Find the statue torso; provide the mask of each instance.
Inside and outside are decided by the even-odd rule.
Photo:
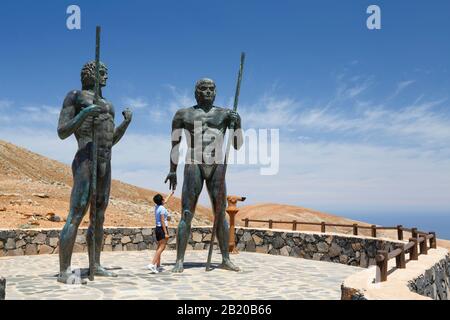
[[[113,143],[114,131],[114,118],[115,114],[113,104],[102,98],[97,103],[98,106],[102,107],[103,111],[97,118],[95,125],[97,137],[98,155],[99,159],[110,160],[111,158],[111,151]],[[85,147],[90,142],[92,142],[93,128],[93,116],[89,115],[75,133],[80,149]],[[75,103],[76,113],[77,114],[83,109],[93,104],[94,102],[94,96],[92,92],[83,90],[78,92]]]
[[[194,160],[194,153],[201,153],[204,155],[214,157],[217,155],[218,160],[222,158],[222,150],[223,140],[228,124],[229,109],[214,107],[206,111],[199,107],[195,106],[181,110],[183,127],[187,134],[190,138],[188,142],[188,147],[190,151],[187,156]],[[202,139],[201,145],[196,145],[194,134],[201,135]]]

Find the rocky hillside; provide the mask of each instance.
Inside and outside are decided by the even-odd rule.
[[[47,158],[14,145],[0,140],[0,228],[16,228],[20,227],[33,228],[62,227],[67,216],[72,180],[71,168],[67,165]],[[113,179],[110,204],[107,211],[105,225],[110,226],[150,226],[154,224],[152,197],[158,192],[133,186]],[[210,211],[207,207],[198,206],[193,224],[200,225],[211,224],[211,216]],[[179,212],[181,205],[180,199],[174,197],[166,204],[174,219],[173,224],[178,223],[180,216]],[[87,226],[88,214],[83,221],[83,225]]]

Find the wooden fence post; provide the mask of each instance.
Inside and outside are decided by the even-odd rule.
[[[418,244],[418,239],[413,237],[408,240],[414,242],[414,246],[410,249],[410,260],[418,260],[418,250],[417,246]]]
[[[387,281],[388,261],[388,251],[383,250],[379,250],[377,255],[376,258],[376,264],[380,271],[380,282],[382,282]]]
[[[273,225],[273,221],[271,218],[269,221],[269,229],[272,229]]]
[[[417,238],[418,236],[417,228],[412,228],[411,231],[412,232],[412,236],[413,238]]]
[[[297,222],[295,219],[293,222],[293,231],[296,231],[297,229]]]
[[[371,228],[371,236],[375,238],[377,237],[377,234],[376,225],[372,225]]]
[[[245,218],[245,227],[249,227],[249,218]]]
[[[353,235],[358,235],[358,225],[357,224],[353,224]]]
[[[436,234],[437,233],[433,232],[428,233],[434,236],[431,238],[430,239],[430,248],[435,249],[437,248],[437,245]]]
[[[325,222],[321,222],[321,232],[324,233],[326,232],[326,226]]]
[[[422,254],[427,255],[428,253],[428,247],[427,243],[428,243],[426,236],[427,235],[423,235],[423,240],[420,244],[420,254]]]
[[[398,240],[403,240],[403,226],[401,225],[397,225]]]
[[[405,254],[404,245],[400,246],[402,247],[398,247],[402,250],[401,252],[396,258],[396,267],[400,269],[402,269],[406,268],[406,263]]]

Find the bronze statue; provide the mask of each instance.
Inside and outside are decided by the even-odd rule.
[[[100,276],[117,276],[101,265],[100,256],[103,243],[103,225],[110,194],[111,182],[111,156],[112,148],[123,136],[132,119],[132,113],[128,108],[123,112],[124,120],[116,129],[114,124],[115,112],[113,105],[102,96],[101,88],[106,86],[108,75],[107,67],[103,63],[99,63],[98,77],[99,87],[98,96],[96,100],[96,62],[92,61],[84,65],[81,74],[82,90],[75,90],[68,93],[64,101],[59,120],[58,134],[61,139],[65,139],[74,133],[78,143],[78,150],[72,163],[73,181],[73,186],[71,194],[69,214],[65,225],[61,232],[59,247],[60,270],[58,281],[63,283],[86,282],[73,274],[70,268],[72,254],[78,228],[88,209],[92,192],[92,172],[96,170],[96,198],[92,203],[96,203],[95,210],[91,207],[90,223],[87,235],[88,253],[91,260],[95,261],[94,274]],[[96,152],[97,170],[92,169],[93,156]],[[95,141],[98,145],[94,149]],[[94,210],[96,217],[92,217]]]
[[[177,238],[177,257],[175,266],[172,272],[183,272],[184,257],[191,228],[191,222],[194,215],[197,202],[205,181],[211,201],[214,214],[218,241],[222,256],[222,268],[235,271],[240,270],[230,261],[228,249],[229,226],[225,218],[226,198],[226,187],[224,179],[226,167],[223,160],[222,153],[223,140],[227,128],[232,128],[236,130],[233,136],[233,146],[237,151],[243,143],[241,127],[241,119],[238,113],[230,109],[221,108],[213,105],[216,94],[216,86],[213,80],[205,78],[197,81],[195,88],[195,97],[197,102],[195,106],[178,110],[175,115],[172,122],[172,148],[170,172],[165,180],[169,182],[171,190],[175,190],[177,183],[177,168],[181,138],[179,131],[184,130],[187,138],[188,152],[184,172],[184,179],[182,193],[182,216],[178,227]],[[211,144],[215,144],[215,148],[211,149]],[[196,143],[201,139],[200,145]]]

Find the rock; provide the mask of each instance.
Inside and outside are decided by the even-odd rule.
[[[250,241],[252,239],[252,235],[249,231],[245,231],[243,237],[242,235],[242,240],[245,242]]]
[[[49,238],[48,243],[51,247],[55,247],[58,246],[59,238],[51,237],[53,238]]]
[[[251,240],[247,241],[246,244],[245,250],[248,252],[255,252],[256,250],[255,242],[254,242],[252,238]]]
[[[333,236],[328,236],[328,238],[327,236],[325,240],[326,242],[326,243],[330,245],[331,244],[333,240]]]
[[[37,245],[35,244],[27,244],[25,250],[25,255],[36,255],[38,254]]]
[[[280,236],[276,236],[273,240],[272,242],[273,248],[278,249],[282,248],[284,245],[284,241]]]
[[[289,256],[289,249],[291,249],[287,246],[283,246],[285,247],[281,248],[280,253],[281,256]]]
[[[323,253],[324,253],[328,252],[329,248],[328,244],[325,242],[320,242],[317,244],[317,248],[318,252]]]
[[[264,240],[262,238],[255,234],[253,234],[252,237],[254,241],[256,246],[263,244]]]
[[[136,248],[140,251],[145,250],[147,249],[147,245],[143,242],[139,242],[141,243],[138,243],[137,247],[139,248]]]
[[[339,258],[339,262],[342,264],[347,264],[348,262],[348,256],[344,255],[341,255]]]
[[[131,240],[129,236],[125,236],[121,239],[121,243],[123,244],[127,244],[131,242]]]
[[[5,300],[6,292],[6,280],[4,278],[0,278],[0,300]]]
[[[86,244],[86,236],[83,234],[78,234],[76,237],[76,243],[81,244]]]
[[[113,251],[122,251],[123,247],[122,244],[118,244],[114,246],[113,247]]]
[[[237,243],[236,247],[239,251],[243,251],[245,248],[245,244],[244,242],[241,242]]]
[[[268,246],[266,245],[262,246],[258,246],[255,248],[255,252],[258,253],[268,253]]]
[[[2,212],[6,211],[6,207],[1,207],[0,210],[0,212]]]
[[[50,254],[52,253],[54,249],[53,248],[49,246],[44,244],[45,245],[40,245],[39,248],[39,254]]]
[[[44,193],[33,193],[32,196],[33,196],[45,199],[45,198],[49,198],[49,195],[48,195]]]
[[[16,248],[16,242],[14,238],[9,238],[6,243],[5,248],[7,250],[12,250]]]
[[[137,249],[137,245],[133,243],[129,243],[126,245],[127,251],[136,251]]]
[[[198,232],[193,232],[192,235],[192,240],[197,243],[202,242],[202,234]]]
[[[321,259],[324,255],[323,253],[314,253],[313,256],[313,260],[315,260],[320,261]]]
[[[361,251],[360,260],[360,267],[365,268],[369,267],[368,266],[368,258],[365,252],[366,251]]]
[[[39,244],[44,244],[46,240],[46,234],[42,233],[38,233],[36,237],[33,239],[32,243]]]
[[[112,235],[108,235],[105,239],[104,244],[107,245],[111,245],[112,243]]]
[[[352,243],[352,245],[351,245],[353,250],[356,251],[360,251],[361,249],[361,243]]]
[[[137,234],[134,239],[133,242],[134,244],[139,243],[144,241],[142,234]]]
[[[7,254],[9,256],[20,256],[24,255],[24,250],[20,248],[17,249],[8,251]]]
[[[335,243],[333,243],[330,248],[328,253],[331,258],[339,256],[341,252],[341,248]]]
[[[24,240],[23,240],[16,241],[16,245],[15,243],[16,248],[21,248],[21,247],[26,245],[26,242]]]
[[[206,233],[208,234],[205,234],[202,241],[205,242],[209,242],[211,241],[212,235],[211,233]]]
[[[1,251],[4,247],[4,242],[2,241],[0,241],[0,249]]]
[[[104,245],[103,247],[103,251],[108,252],[112,251],[112,245]]]
[[[146,228],[142,229],[142,235],[145,236],[151,236],[152,234],[153,229],[149,228]]]

